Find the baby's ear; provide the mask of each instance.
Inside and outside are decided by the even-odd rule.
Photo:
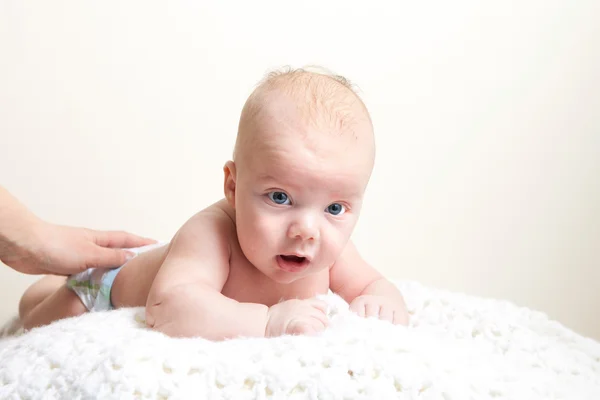
[[[224,194],[229,204],[233,208],[235,208],[235,202],[236,180],[236,167],[234,161],[228,161],[223,168],[224,174]]]

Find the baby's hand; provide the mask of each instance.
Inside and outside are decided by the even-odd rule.
[[[286,334],[296,335],[317,333],[322,331],[328,326],[327,309],[327,305],[324,301],[316,299],[310,299],[304,300],[292,299],[271,306],[268,311],[268,318],[265,331],[265,337],[269,337],[280,336]]]
[[[408,313],[404,305],[386,297],[374,295],[363,295],[355,298],[350,304],[350,310],[357,313],[360,317],[374,317],[391,322],[396,325],[408,325]]]

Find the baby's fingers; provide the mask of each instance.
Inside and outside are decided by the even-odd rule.
[[[306,330],[307,330],[306,334],[310,335],[322,332],[327,328],[327,324],[322,322],[322,321],[316,319],[312,319],[311,321],[307,323],[307,325]]]
[[[393,314],[393,324],[396,325],[403,325],[407,326],[408,324],[408,313],[404,310],[395,310]]]
[[[361,317],[365,317],[366,310],[365,309],[365,305],[363,301],[359,300],[360,301],[353,301],[350,305],[350,310],[355,313],[359,315]]]
[[[293,321],[289,324],[289,328],[288,333],[294,335],[310,335],[318,333],[325,329],[325,325],[320,321],[316,319],[311,318],[301,319],[297,319]]]
[[[327,315],[323,313],[318,310],[313,310],[309,315],[311,318],[317,321],[325,327],[327,327],[329,322]]]
[[[288,325],[286,331],[287,334],[296,335],[300,335],[308,333],[309,327],[303,320],[299,319],[293,319]]]
[[[382,306],[379,313],[379,319],[382,320],[388,321],[393,323],[394,319],[394,310],[390,307],[388,307]]]
[[[380,313],[380,305],[376,303],[366,303],[365,308],[365,315],[367,318],[370,317],[379,317]]]
[[[310,299],[306,300],[311,306],[321,311],[323,314],[327,314],[328,306],[328,305],[325,301],[317,299]]]

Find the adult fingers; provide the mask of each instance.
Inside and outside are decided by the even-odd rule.
[[[134,248],[156,243],[156,241],[150,238],[146,238],[123,231],[99,231],[87,229],[87,233],[91,236],[93,242],[99,246],[111,248]]]
[[[121,266],[133,257],[133,253],[120,249],[114,249],[96,246],[90,254],[86,254],[85,264],[87,268],[108,268]]]

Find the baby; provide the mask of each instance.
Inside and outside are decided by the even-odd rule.
[[[138,255],[117,270],[95,269],[68,278],[46,277],[31,286],[21,300],[20,315],[26,329],[93,310],[138,306],[145,306],[147,325],[168,335],[182,337],[200,336],[214,341],[241,336],[269,337],[287,334],[313,334],[327,328],[326,304],[315,297],[331,290],[346,300],[354,312],[364,317],[374,317],[397,324],[407,324],[408,316],[402,295],[395,286],[361,258],[350,238],[360,213],[364,194],[373,168],[375,149],[372,123],[366,107],[343,77],[301,69],[269,74],[249,97],[242,111],[233,159],[224,165],[224,198],[190,218],[168,244],[141,249]]]

